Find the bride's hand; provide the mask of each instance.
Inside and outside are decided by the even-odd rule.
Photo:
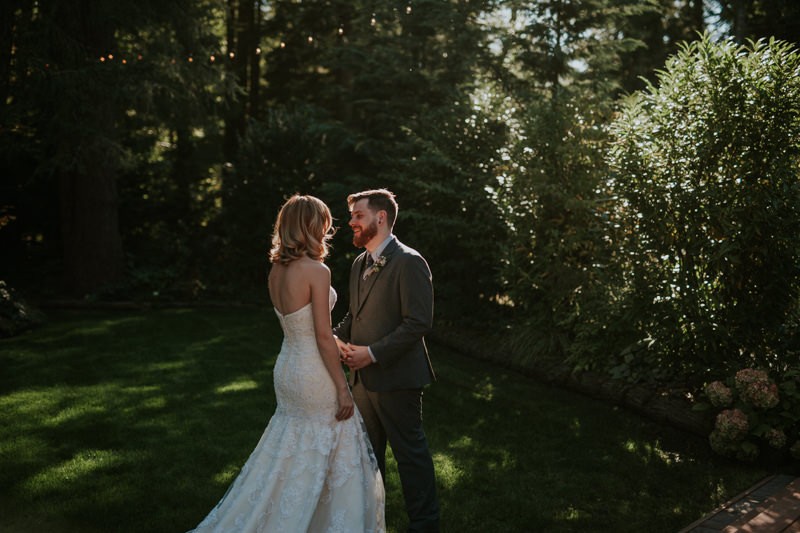
[[[345,387],[337,391],[337,399],[338,409],[336,415],[336,420],[341,421],[348,419],[354,415],[354,405],[351,393],[350,392],[349,387],[345,386]]]

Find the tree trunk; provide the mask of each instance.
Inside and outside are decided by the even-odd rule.
[[[65,172],[61,174],[59,182],[61,213],[61,223],[66,281],[69,292],[79,295],[90,293],[121,280],[124,274],[124,257],[118,219],[118,198],[113,171],[98,164],[82,172]]]
[[[262,3],[261,0],[256,0],[251,22],[250,37],[251,44],[249,94],[249,117],[259,118],[260,114],[259,89],[260,79],[260,64],[261,54],[256,49],[260,44],[260,36],[261,7]]]
[[[743,44],[748,36],[749,29],[748,26],[748,12],[751,4],[751,0],[735,0],[733,3],[733,37],[735,42],[739,44]]]
[[[85,63],[86,57],[97,58],[114,49],[114,29],[102,23],[104,15],[94,2],[87,0],[56,8],[50,15],[52,20],[72,43],[81,44],[70,51],[55,51],[58,62],[68,68],[82,68],[86,74],[57,88],[65,93],[57,105],[56,116],[60,118],[53,123],[52,142],[64,155],[56,160],[59,189],[62,243],[67,290],[79,295],[90,293],[121,280],[124,274],[124,257],[118,219],[117,169],[114,92],[107,79]]]
[[[237,84],[245,89],[246,93],[252,93],[252,88],[248,74],[255,48],[254,15],[254,0],[240,0],[238,8],[238,16],[236,46],[236,56],[234,64],[234,69]],[[248,112],[245,103],[249,104],[249,98],[243,96],[235,105],[235,113],[232,119],[232,126],[236,129],[237,138],[241,138],[245,131]]]
[[[239,104],[236,100],[228,103],[228,109],[224,121],[223,144],[223,155],[226,162],[233,162],[238,151],[239,137],[237,124],[238,108]],[[237,34],[236,30],[237,12],[237,0],[227,0],[226,19],[226,31],[228,56],[226,60],[226,76],[236,76],[236,71],[235,66],[236,42]],[[233,58],[229,55],[233,52]],[[231,98],[239,98],[235,96]]]

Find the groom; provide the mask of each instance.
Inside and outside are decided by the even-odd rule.
[[[344,363],[351,369],[350,378],[354,400],[363,418],[384,479],[387,439],[396,458],[409,520],[409,531],[439,531],[439,507],[436,495],[434,467],[422,425],[422,405],[423,387],[435,379],[423,337],[432,328],[433,308],[432,277],[427,263],[418,252],[400,243],[392,233],[398,209],[394,194],[384,188],[351,194],[347,200],[351,215],[349,224],[354,233],[353,242],[356,247],[367,249],[353,263],[349,283],[349,311],[334,330]]]

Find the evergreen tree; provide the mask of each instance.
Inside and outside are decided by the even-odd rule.
[[[588,302],[605,302],[603,268],[609,261],[608,200],[604,160],[605,128],[612,114],[613,98],[620,87],[620,55],[641,44],[619,35],[629,18],[643,13],[637,2],[539,0],[535,2],[506,2],[513,30],[503,39],[501,52],[506,69],[504,83],[514,96],[512,117],[517,130],[504,158],[507,162],[498,196],[512,233],[503,274],[510,300],[524,325],[515,335],[532,355],[568,356],[579,325],[584,327],[591,314],[584,315]]]
[[[353,2],[299,3],[286,1],[273,3],[264,26],[265,74],[264,107],[269,109],[268,120],[252,125],[253,134],[245,143],[248,152],[238,161],[226,204],[227,228],[239,227],[236,217],[256,195],[272,216],[285,195],[295,191],[319,195],[331,205],[338,220],[347,221],[346,194],[367,188],[386,187],[396,192],[401,207],[397,234],[425,253],[437,278],[437,304],[440,310],[461,311],[475,309],[475,303],[494,294],[495,253],[500,243],[499,213],[487,199],[486,188],[493,179],[487,161],[502,141],[503,129],[472,106],[476,68],[486,38],[478,19],[489,4],[482,2],[458,3],[427,1],[401,5],[394,2]],[[346,284],[348,268],[355,254],[346,230],[337,237],[333,268],[339,284]],[[284,154],[282,131],[295,139],[292,154]],[[274,169],[268,177],[249,158],[261,154],[261,167]],[[248,256],[265,244],[263,238],[250,246]],[[232,230],[229,237],[232,243],[240,232]]]
[[[61,243],[66,287],[78,296],[120,283],[124,279],[126,263],[120,226],[120,176],[130,169],[129,135],[140,121],[131,118],[150,111],[149,106],[176,95],[184,81],[199,83],[205,78],[185,69],[188,51],[201,51],[204,26],[190,28],[189,20],[197,20],[213,6],[207,2],[99,4],[95,2],[66,2],[54,0],[31,5],[21,4],[10,13],[14,58],[4,55],[2,63],[9,68],[3,84],[7,95],[2,130],[10,132],[3,145],[16,147],[5,154],[13,168],[21,168],[25,174],[34,176],[48,198],[57,198],[59,235],[44,233],[43,240]],[[41,216],[41,207],[52,212],[51,203],[36,199],[37,212],[24,213],[27,217]],[[33,155],[29,158],[16,156],[17,152]]]

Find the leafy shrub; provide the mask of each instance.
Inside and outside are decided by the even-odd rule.
[[[731,42],[713,43],[706,37],[683,48],[658,76],[658,85],[629,97],[612,129],[615,140],[610,158],[621,230],[615,267],[623,271],[625,304],[641,339],[651,338],[651,349],[641,352],[647,366],[680,376],[723,374],[755,364],[780,373],[797,344],[796,312],[800,293],[800,193],[800,54],[786,43],[758,41],[740,47]]]
[[[42,323],[46,320],[43,313],[26,302],[17,294],[15,290],[7,286],[6,281],[0,280],[0,337],[11,337]]]

